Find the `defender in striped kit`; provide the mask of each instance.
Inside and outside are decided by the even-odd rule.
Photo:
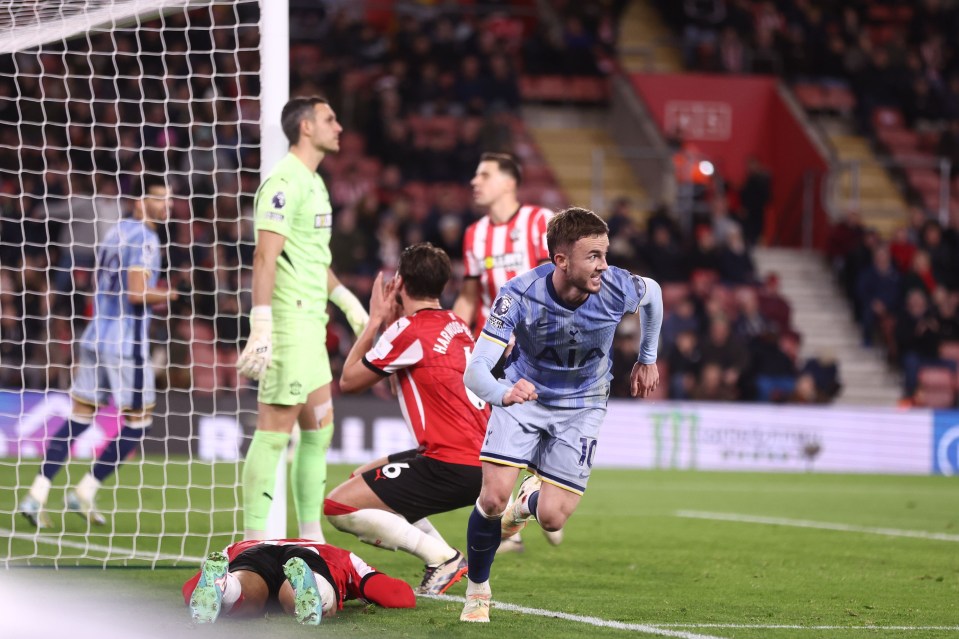
[[[471,184],[475,201],[479,206],[488,208],[488,213],[481,219],[469,226],[464,234],[463,257],[465,278],[462,289],[454,304],[454,312],[470,325],[477,337],[485,324],[489,309],[499,290],[509,280],[549,260],[546,238],[546,225],[554,213],[546,208],[528,204],[521,205],[517,198],[517,190],[521,180],[521,168],[511,155],[499,153],[483,153]]]

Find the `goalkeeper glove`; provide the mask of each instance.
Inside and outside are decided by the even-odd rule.
[[[369,321],[369,316],[359,300],[349,289],[342,285],[337,285],[329,295],[329,300],[339,308],[343,312],[355,335],[358,336],[362,333]]]
[[[270,365],[272,356],[272,310],[270,306],[254,306],[251,311],[251,332],[246,345],[237,362],[237,367],[240,374],[253,380],[258,380]]]

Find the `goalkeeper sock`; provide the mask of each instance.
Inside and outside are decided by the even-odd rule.
[[[300,537],[320,541],[324,540],[320,525],[327,473],[326,453],[330,445],[334,429],[332,423],[317,430],[302,430],[292,463],[292,493],[298,521]]]
[[[469,579],[473,583],[480,584],[488,581],[492,564],[501,541],[501,526],[502,514],[496,517],[488,517],[477,502],[469,518],[467,534]]]
[[[98,481],[102,482],[116,471],[120,463],[128,457],[140,444],[146,433],[146,428],[128,425],[123,427],[117,439],[109,443],[94,464],[92,470],[92,474]]]
[[[244,527],[246,531],[265,531],[270,508],[273,498],[277,466],[290,438],[289,433],[256,430],[246,456],[242,473]]]
[[[72,416],[55,434],[47,446],[44,458],[44,462],[41,468],[41,474],[51,481],[62,467],[69,454],[72,442],[84,432],[92,424],[93,416],[78,417]]]

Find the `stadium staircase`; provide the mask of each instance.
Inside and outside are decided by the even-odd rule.
[[[645,202],[647,198],[634,173],[622,156],[615,142],[607,131],[605,110],[557,106],[524,106],[523,116],[527,129],[553,173],[569,204],[594,208],[601,214],[605,214],[613,198],[624,196],[635,202]],[[604,151],[602,201],[594,200],[592,157],[595,148]]]
[[[620,62],[627,72],[679,73],[683,70],[681,53],[673,44],[675,39],[667,26],[663,23],[658,11],[646,0],[632,0],[624,12],[620,26],[619,40]]]
[[[834,126],[827,129],[827,135],[840,161],[845,166],[858,162],[859,204],[858,209],[866,226],[875,227],[885,237],[890,237],[895,229],[903,225],[907,208],[901,192],[894,183],[886,169],[877,161],[876,156],[867,138],[846,132],[843,128]],[[850,168],[840,172],[838,187],[840,193],[845,195],[853,192],[854,173]]]
[[[789,302],[793,310],[792,325],[798,328],[802,336],[801,360],[811,357],[830,357],[839,362],[839,373],[843,388],[834,403],[842,405],[871,406],[895,406],[902,393],[902,385],[898,375],[890,370],[880,349],[864,347],[861,343],[861,332],[854,320],[849,306],[822,256],[817,253],[796,249],[772,248],[756,248],[754,254],[757,270],[762,276],[774,271],[779,276],[781,293]]]

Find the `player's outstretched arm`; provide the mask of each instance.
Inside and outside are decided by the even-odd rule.
[[[240,374],[254,380],[259,379],[270,365],[272,358],[272,299],[276,275],[276,262],[283,249],[286,239],[283,235],[271,231],[259,230],[257,237],[257,245],[254,253],[252,295],[253,307],[251,311],[251,331],[248,341],[237,362],[237,367]]]
[[[642,330],[640,339],[638,360],[631,371],[630,380],[631,395],[635,397],[646,397],[659,386],[659,373],[656,364],[661,327],[664,313],[661,287],[655,280],[643,277],[646,289],[645,294],[640,302],[640,310],[642,314]]]
[[[411,587],[404,581],[389,576],[383,573],[376,572],[369,575],[362,581],[361,590],[364,599],[385,608],[416,608],[416,597]]]
[[[331,269],[327,269],[329,297],[329,301],[335,305],[343,312],[355,335],[360,335],[369,322],[370,317],[360,301],[347,287],[342,284]]]

